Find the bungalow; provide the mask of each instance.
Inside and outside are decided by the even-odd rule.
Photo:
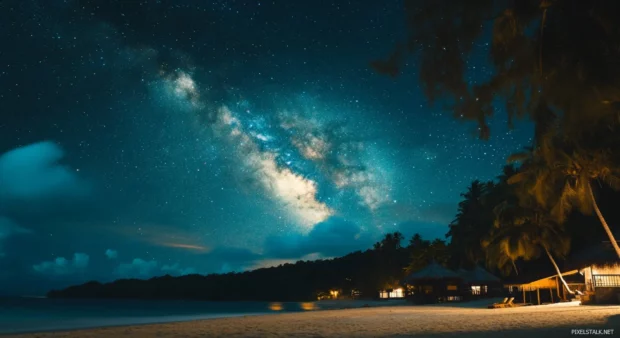
[[[582,303],[595,303],[599,304],[620,303],[620,260],[609,241],[605,241],[601,244],[579,252],[572,256],[570,260],[570,267],[579,271],[585,278],[585,294],[582,298]]]
[[[570,296],[557,274],[554,275],[529,281],[507,283],[504,286],[515,299],[515,303],[532,304],[539,304],[551,303],[562,300],[567,300]],[[584,276],[577,270],[573,270],[562,273],[562,276],[571,290],[577,290],[582,291],[585,289]]]
[[[462,277],[464,286],[463,291],[466,296],[481,297],[481,296],[496,295],[502,292],[500,279],[479,266],[477,266],[473,269],[468,271],[461,268],[458,272],[461,277]]]
[[[407,276],[404,281],[408,288],[413,291],[412,299],[417,302],[426,303],[432,303],[444,301],[457,301],[462,300],[463,280],[462,276],[455,272],[445,268],[433,261],[424,268]]]
[[[504,285],[516,298],[515,302],[537,304],[565,300],[575,297],[581,299],[582,304],[594,303],[601,304],[620,303],[620,260],[608,240],[601,244],[575,253],[569,257],[561,275],[571,291],[580,291],[576,294],[571,294],[561,281],[558,274],[542,278],[525,280],[508,283]]]

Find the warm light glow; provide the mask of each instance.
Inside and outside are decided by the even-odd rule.
[[[339,293],[339,291],[337,290],[331,290],[330,293],[333,298],[337,298]]]
[[[281,311],[283,308],[282,303],[274,302],[276,303],[270,303],[269,305],[269,309],[273,311]]]
[[[389,298],[403,298],[404,296],[404,290],[401,288],[393,289],[393,290],[394,291],[388,292],[384,290],[380,291],[380,298],[384,299]]]
[[[302,309],[307,311],[312,310],[316,310],[317,308],[316,304],[309,302],[303,302],[305,303],[301,303],[300,306]]]
[[[615,275],[620,274],[620,264],[615,264],[617,265],[609,266],[599,266],[593,265],[592,268],[592,274],[597,275]]]

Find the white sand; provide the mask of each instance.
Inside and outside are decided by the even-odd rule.
[[[104,328],[75,331],[32,334],[22,335],[18,337],[183,337],[367,337],[444,336],[475,337],[479,336],[518,337],[562,337],[571,335],[571,329],[616,329],[615,335],[620,335],[620,306],[582,306],[577,303],[560,303],[551,305],[533,306],[503,309],[492,309],[480,308],[489,303],[488,301],[443,305],[419,306],[399,306],[317,311],[260,316],[215,319],[185,322]]]

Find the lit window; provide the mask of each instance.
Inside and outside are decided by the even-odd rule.
[[[456,291],[458,289],[456,285],[448,285],[447,288],[448,291]]]
[[[399,289],[394,289],[393,291],[389,293],[390,298],[400,298],[404,297],[403,290],[402,288],[397,288]]]

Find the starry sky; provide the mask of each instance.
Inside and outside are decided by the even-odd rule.
[[[428,238],[444,237],[462,193],[473,179],[490,180],[499,174],[507,155],[530,142],[531,125],[521,121],[510,131],[500,109],[491,124],[491,141],[477,140],[475,122],[457,122],[441,103],[432,104],[422,95],[414,57],[409,61],[403,75],[395,79],[376,74],[369,67],[370,61],[386,56],[406,31],[400,1],[326,1],[156,0],[150,1],[30,0],[0,1],[0,189],[0,291],[11,294],[41,294],[49,289],[92,280],[110,281],[119,278],[239,271],[301,260],[333,257],[368,248],[387,231],[402,231],[407,237],[417,232]],[[491,74],[482,40],[468,60],[468,78],[473,84]]]

